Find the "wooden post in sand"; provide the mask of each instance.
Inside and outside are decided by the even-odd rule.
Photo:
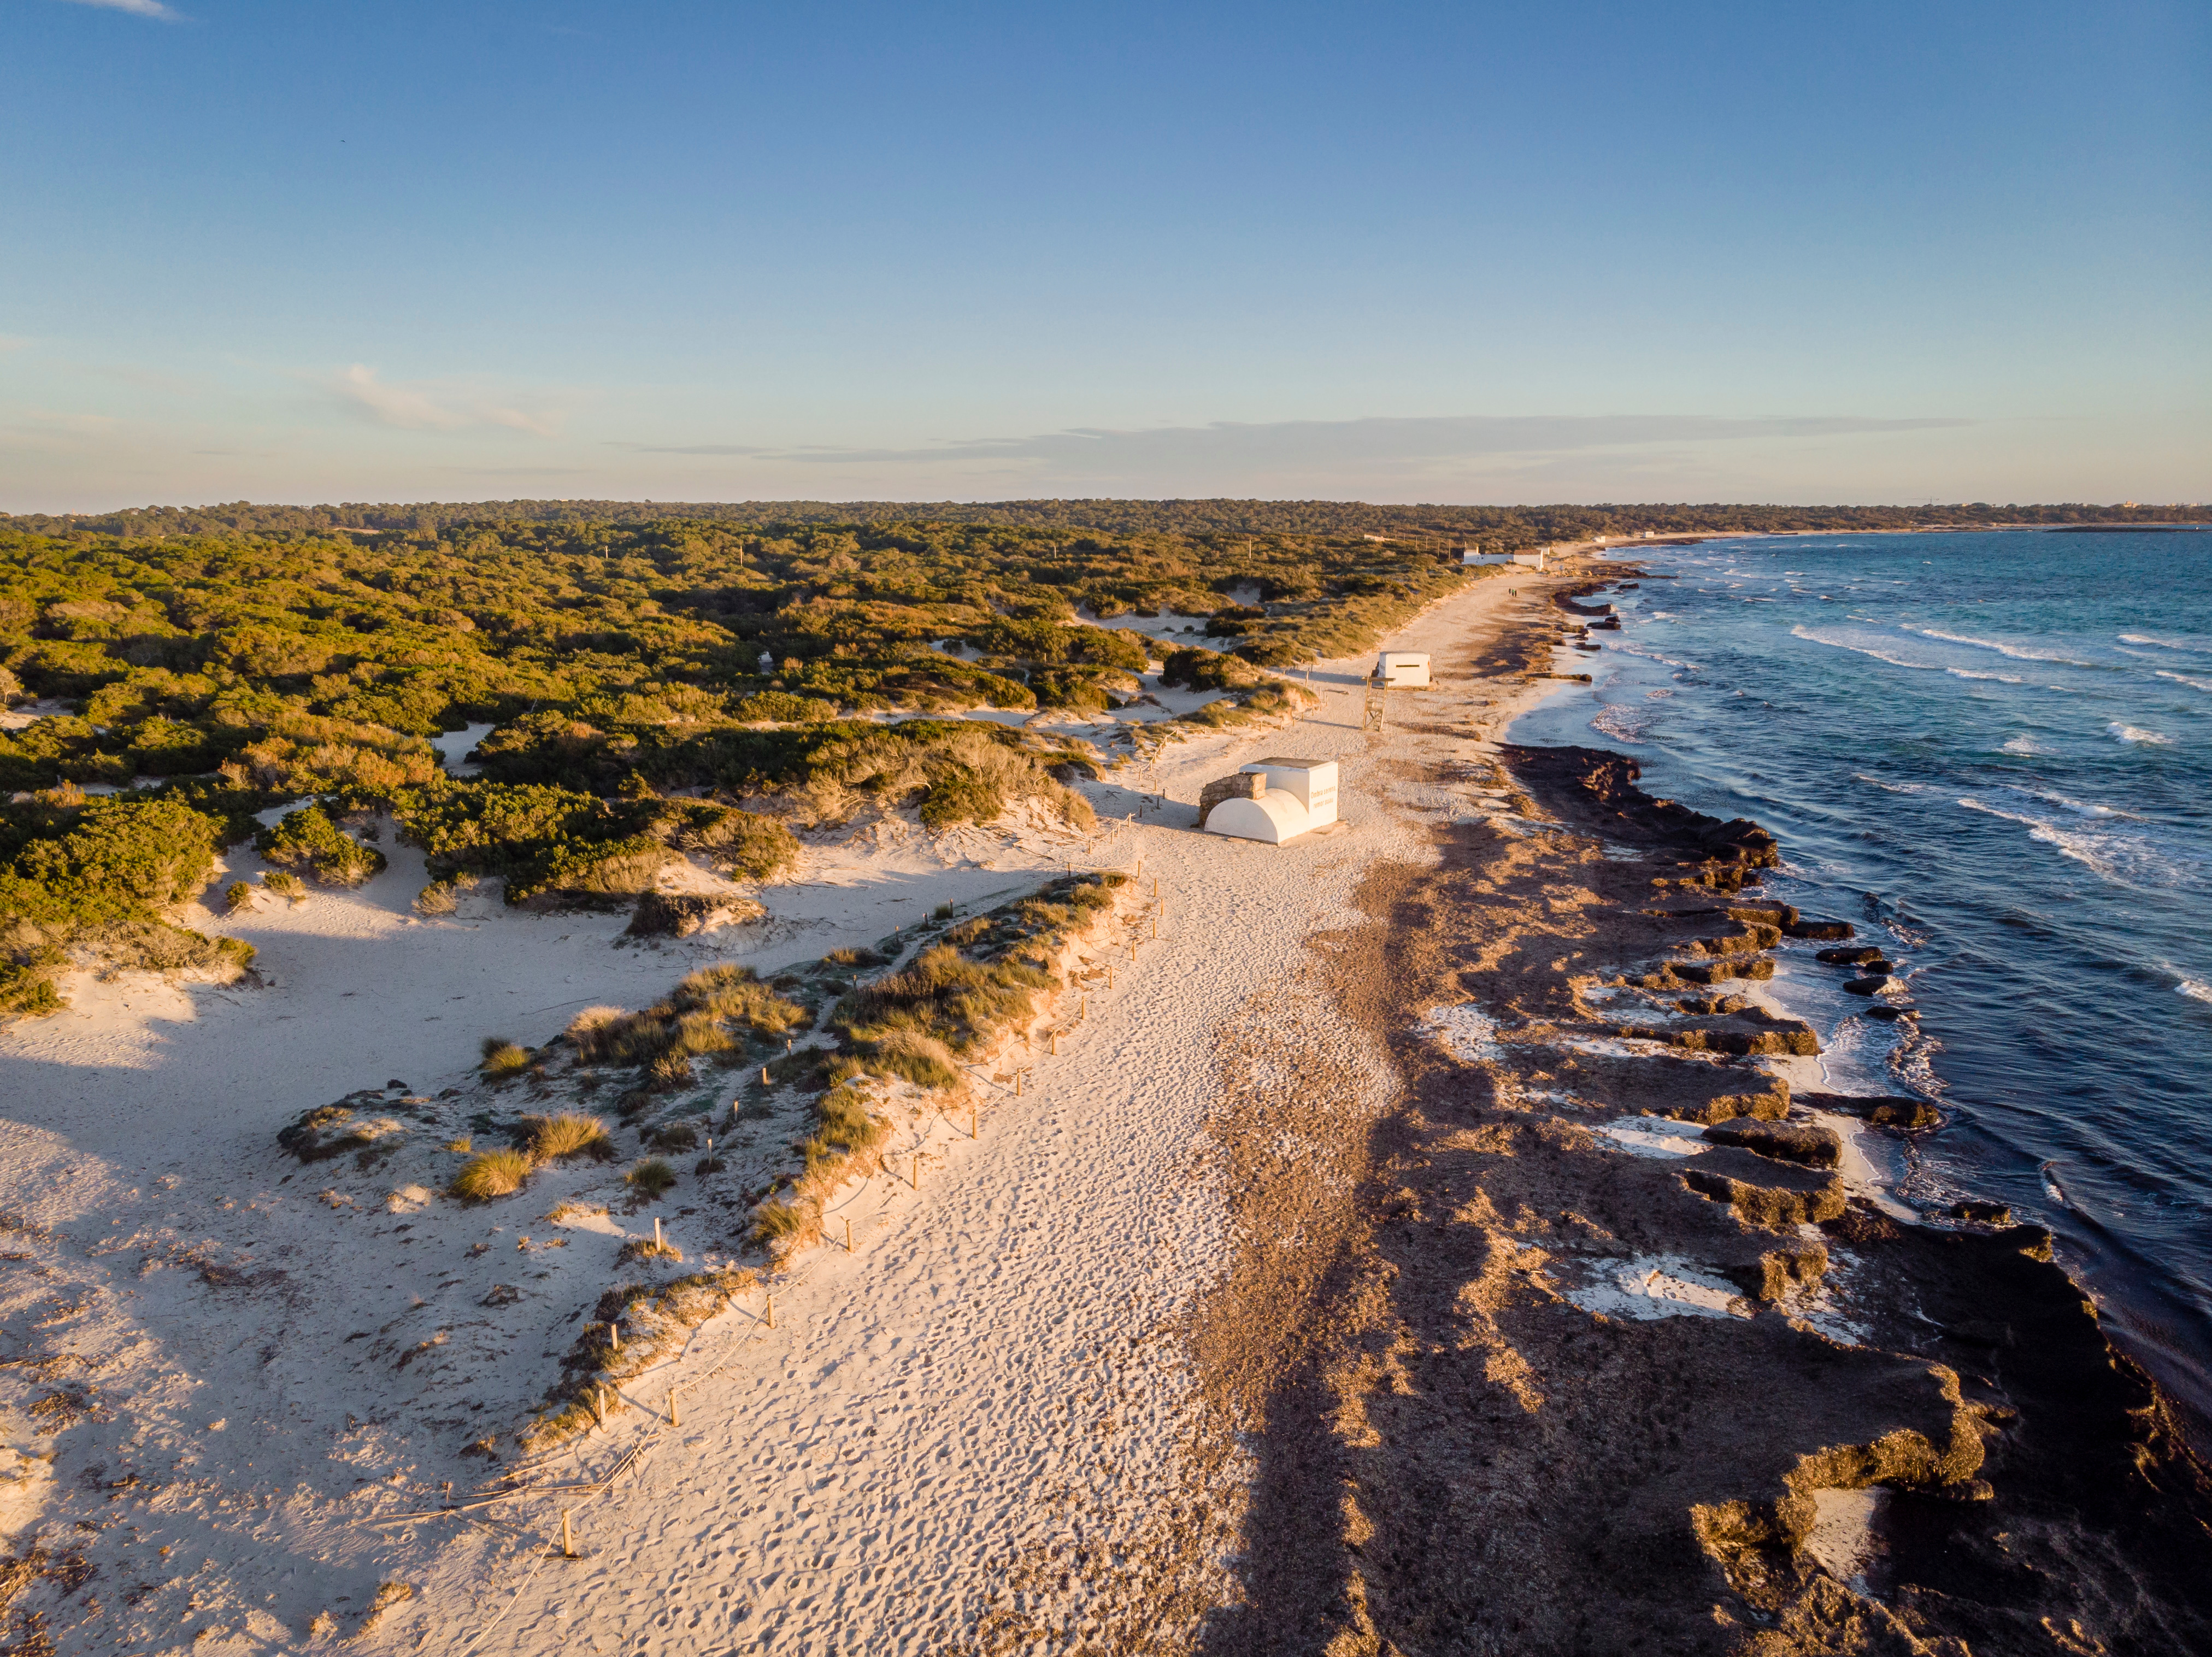
[[[846,1216],[844,1220],[845,1246],[848,1254],[854,1252],[850,1216]]]
[[[657,1215],[654,1219],[654,1248],[657,1252],[665,1247],[662,1228],[662,1220]]]
[[[1018,1099],[1022,1096],[1024,1071],[1018,1069],[1015,1074],[1015,1095]]]
[[[977,1107],[971,1099],[970,1113],[970,1134],[971,1141],[978,1138],[977,1125]]]
[[[1056,1057],[1057,1051],[1057,1038],[1058,1031],[1049,1033],[1049,1055]]]
[[[675,1388],[670,1387],[668,1393],[668,1409],[670,1426],[675,1428],[680,1426],[678,1405],[678,1397]]]
[[[611,1349],[619,1352],[621,1346],[621,1338],[618,1323],[610,1320],[607,1325],[610,1334]]]
[[[910,1186],[918,1192],[919,1185],[919,1173],[921,1164],[921,1154],[918,1151],[910,1157]]]
[[[562,1553],[563,1557],[572,1559],[576,1556],[574,1544],[570,1511],[564,1509],[562,1514]]]
[[[775,1328],[772,1292],[765,1295],[765,1318],[766,1326],[770,1330]]]

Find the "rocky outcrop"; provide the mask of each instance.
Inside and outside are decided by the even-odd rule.
[[[1823,1172],[1775,1160],[1743,1148],[1726,1147],[1698,1155],[1680,1176],[1689,1188],[1713,1200],[1729,1203],[1743,1223],[1770,1229],[1836,1219],[1845,1211],[1845,1194],[1840,1181]]]
[[[1716,1142],[1740,1147],[1774,1159],[1822,1168],[1834,1168],[1840,1163],[1841,1139],[1832,1130],[1815,1124],[1746,1118],[1709,1125],[1703,1136]]]
[[[1665,881],[1664,885],[1735,892],[1757,869],[1778,866],[1779,851],[1771,834],[1747,819],[1720,820],[1673,801],[1650,796],[1634,785],[1642,773],[1636,762],[1620,753],[1578,746],[1538,747],[1504,744],[1498,752],[1517,781],[1562,819],[1627,844],[1670,854],[1676,862],[1700,865],[1696,874]]]
[[[1821,1093],[1807,1093],[1797,1095],[1797,1102],[1807,1109],[1852,1116],[1878,1126],[1915,1130],[1938,1126],[1942,1118],[1935,1106],[1924,1100],[1909,1096],[1857,1096]]]

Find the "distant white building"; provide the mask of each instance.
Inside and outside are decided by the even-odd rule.
[[[758,665],[760,673],[764,676],[773,676],[776,670],[775,660],[770,651],[764,649],[759,654]]]
[[[1377,659],[1374,674],[1386,688],[1425,688],[1430,685],[1431,657],[1425,653],[1384,652]]]
[[[1269,757],[1240,766],[1239,777],[1252,777],[1250,795],[1235,794],[1212,805],[1203,825],[1208,832],[1276,844],[1337,821],[1339,770],[1336,761]]]

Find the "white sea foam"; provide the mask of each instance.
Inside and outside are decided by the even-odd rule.
[[[2088,818],[2113,818],[2138,821],[2142,820],[2138,815],[2121,809],[2097,803],[2082,801],[2050,790],[2022,785],[2007,785],[2008,791],[2046,802]]]
[[[1911,669],[1941,672],[1965,679],[1991,680],[2016,685],[2025,682],[2021,677],[1996,673],[1981,672],[1937,662],[1917,661],[1888,652],[1870,644],[1853,643],[1846,639],[1828,637],[1817,631],[1806,628],[1801,624],[1791,628],[1793,637],[1873,657],[1890,664]]]
[[[2052,651],[2043,650],[1934,629],[1901,624],[1904,630],[1940,641],[1995,651],[2012,659],[2053,662],[2084,667],[2094,667],[2098,664]]]
[[[1853,772],[1853,777],[1887,792],[1908,795],[1926,791],[1927,784],[1893,783],[1863,773]]]
[[[1590,722],[1591,728],[1619,740],[1633,744],[1639,742],[1650,718],[1650,711],[1626,706],[1606,705]]]
[[[2183,977],[2176,987],[2182,995],[2201,1002],[2212,1003],[2212,984]]]
[[[2212,679],[2199,678],[2165,669],[2160,669],[2155,672],[2156,677],[2179,682],[2200,691],[2212,692]]]
[[[2136,633],[2123,633],[2118,636],[2123,643],[2154,646],[2166,649],[2191,653],[2212,655],[2212,640],[2194,640],[2167,637]]]
[[[2052,752],[2039,744],[2033,736],[2021,734],[2008,739],[2002,745],[2002,752],[2025,756],[2045,755]]]
[[[2116,740],[2132,744],[2171,746],[2174,740],[2169,735],[2140,728],[2117,720],[2108,724],[2107,730]]]
[[[2051,846],[2062,855],[2086,866],[2100,877],[2124,885],[2169,888],[2190,886],[2199,883],[2191,869],[2179,864],[2141,835],[2110,831],[2099,832],[2063,827],[2039,816],[2010,811],[1969,795],[1956,801],[1960,807],[2026,826],[2033,840]]]

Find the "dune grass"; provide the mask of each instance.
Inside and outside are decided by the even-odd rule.
[[[639,1196],[648,1200],[659,1197],[678,1183],[678,1177],[674,1168],[664,1159],[654,1157],[641,1161],[624,1176],[624,1182]]]
[[[588,1154],[600,1161],[611,1160],[614,1154],[612,1142],[604,1122],[597,1117],[574,1112],[564,1112],[550,1117],[527,1118],[524,1124],[532,1155],[542,1162]]]
[[[455,1174],[448,1189],[453,1196],[470,1202],[486,1202],[513,1194],[523,1188],[533,1167],[531,1158],[521,1151],[502,1148],[477,1153]]]
[[[509,1080],[520,1075],[528,1068],[532,1061],[530,1051],[506,1038],[488,1037],[482,1043],[480,1070],[487,1079],[495,1081]]]

